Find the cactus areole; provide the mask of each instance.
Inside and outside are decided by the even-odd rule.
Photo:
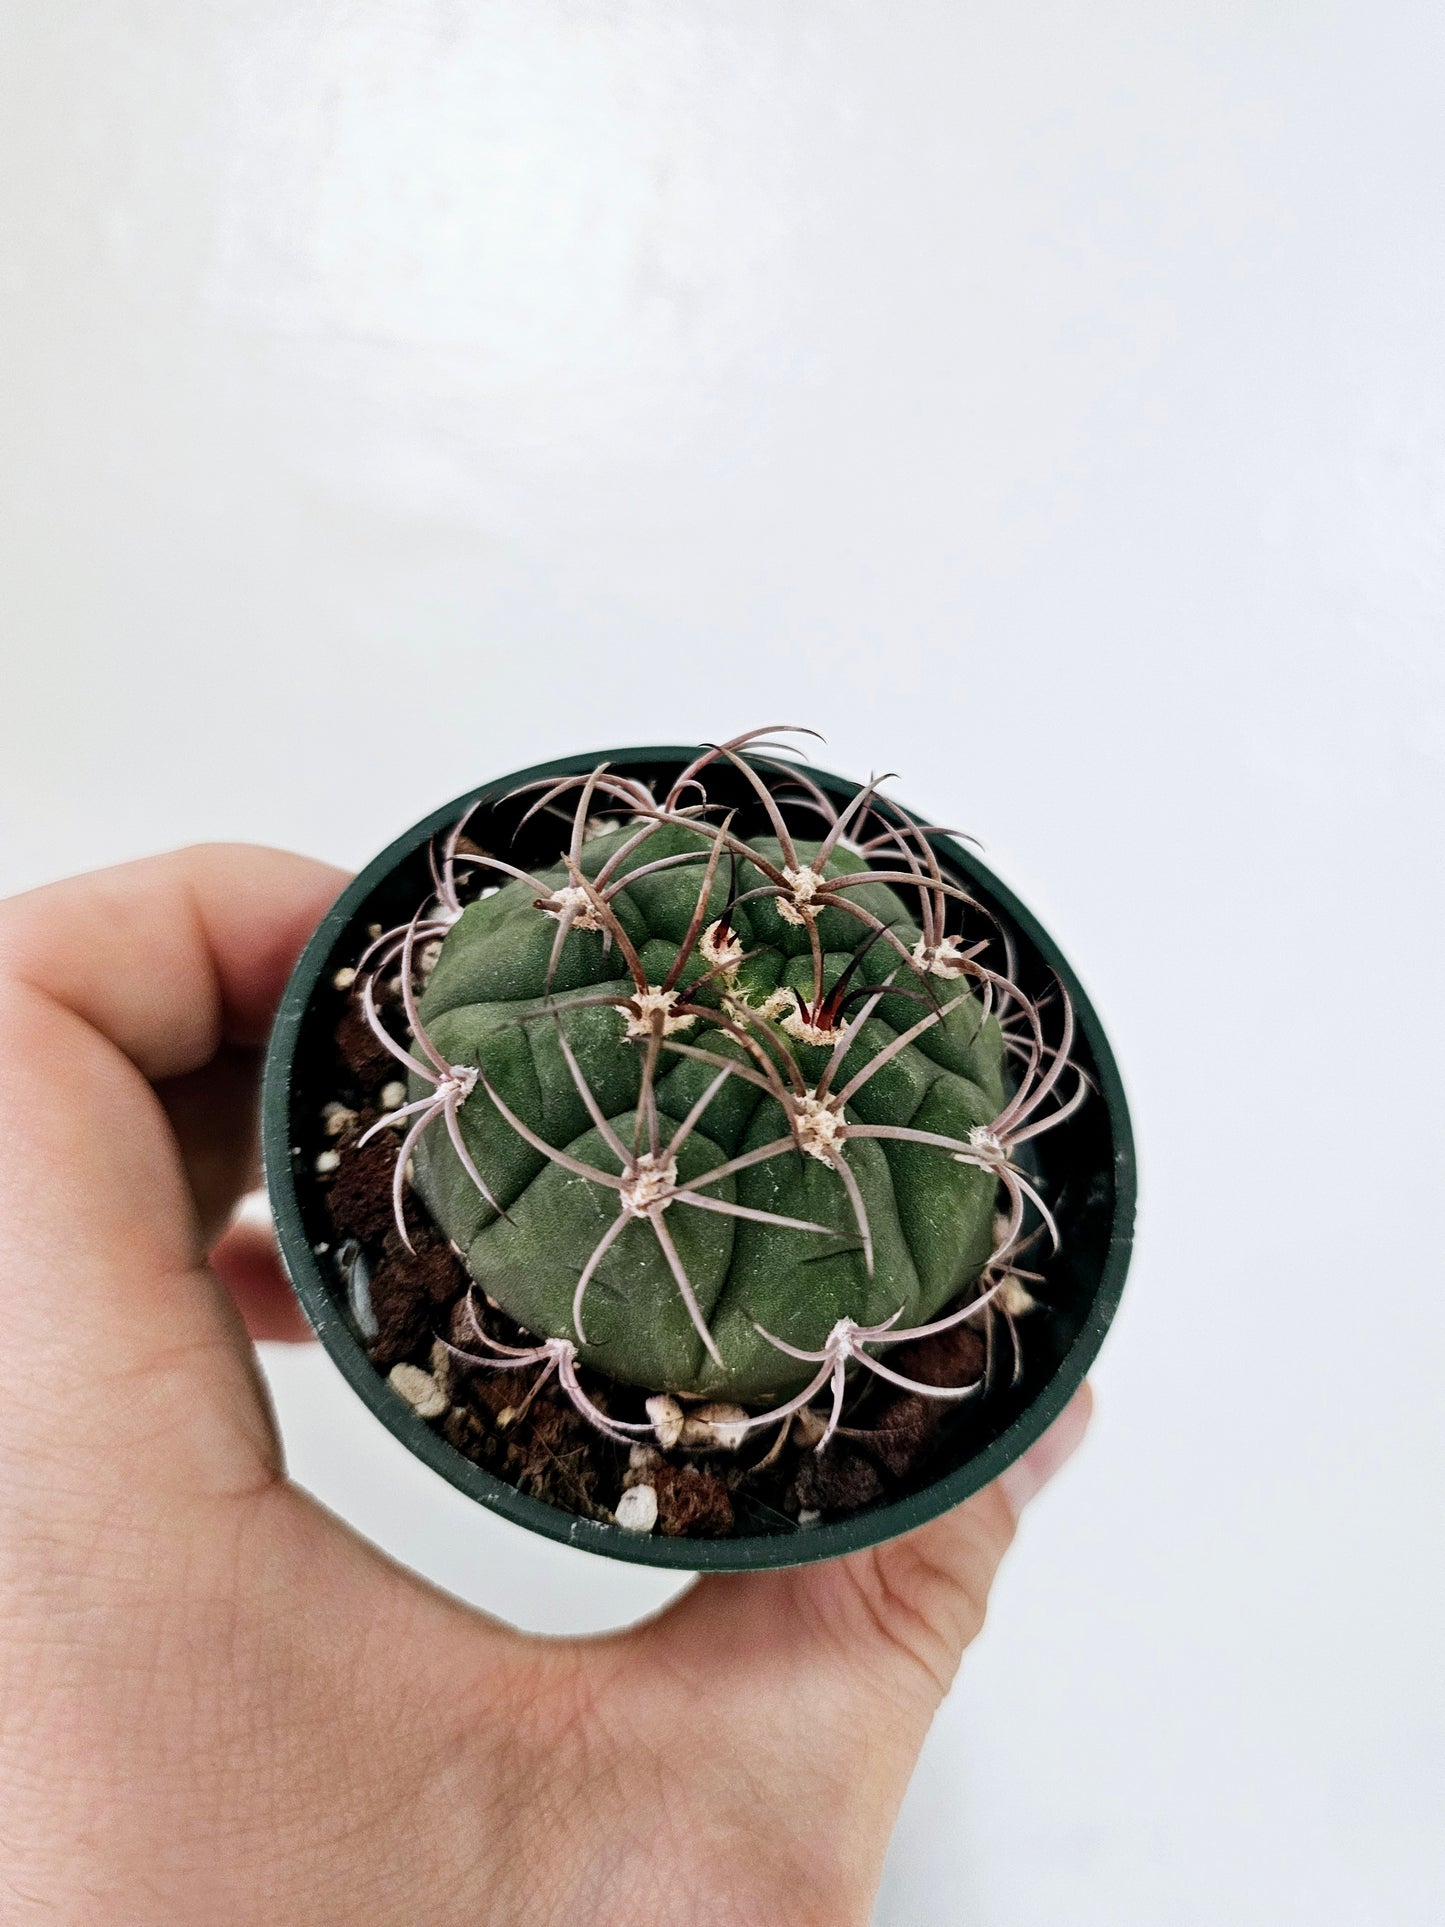
[[[628,759],[543,778],[459,814],[432,843],[427,882],[352,959],[359,1011],[397,1068],[386,1110],[365,1133],[398,1147],[390,1186],[395,1235],[409,1247],[417,1202],[463,1262],[475,1303],[504,1313],[519,1342],[504,1344],[473,1317],[468,1367],[551,1377],[598,1432],[623,1444],[656,1439],[655,1409],[703,1399],[732,1412],[729,1445],[807,1419],[809,1442],[823,1450],[869,1380],[952,1405],[989,1394],[983,1374],[957,1385],[915,1380],[889,1363],[894,1348],[967,1323],[1007,1326],[1014,1384],[1020,1377],[1020,1319],[1061,1247],[1061,1186],[1034,1140],[1096,1108],[1101,1037],[1079,1052],[1075,997],[1057,971],[1018,970],[1018,929],[964,871],[939,863],[939,837],[870,783],[841,802],[770,731],[699,749],[664,782],[641,780]],[[1121,1285],[1132,1199],[1132,1165],[1108,1256]],[[1128,1125],[1105,1046],[1110,1122]]]

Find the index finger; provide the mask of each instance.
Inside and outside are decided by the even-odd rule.
[[[290,968],[312,928],[346,881],[344,871],[291,853],[241,844],[191,847],[43,886],[0,904],[0,980],[28,984],[74,1014],[122,1052],[151,1081],[185,1074],[209,1062],[222,1043],[252,1045],[262,1042]]]
[[[345,878],[327,865],[272,850],[222,846],[187,850],[48,886],[0,906],[0,1113],[10,1123],[0,1157],[0,1300],[10,1349],[27,1367],[18,1396],[0,1409],[0,1428],[33,1445],[54,1430],[56,1447],[133,1483],[143,1452],[167,1476],[252,1480],[273,1449],[250,1349],[225,1291],[207,1269],[181,1152],[151,1080],[183,1076],[209,1063],[223,1044],[255,1045],[262,1038],[294,958]]]

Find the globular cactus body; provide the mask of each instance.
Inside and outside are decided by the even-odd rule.
[[[368,1130],[403,1130],[393,1184],[394,1219],[404,1241],[407,1175],[481,1289],[534,1343],[504,1346],[474,1317],[478,1366],[553,1371],[583,1416],[621,1441],[649,1431],[643,1420],[609,1417],[578,1379],[578,1364],[644,1389],[764,1407],[738,1421],[743,1432],[782,1420],[826,1390],[831,1406],[819,1450],[839,1423],[854,1368],[939,1399],[980,1389],[912,1381],[877,1354],[998,1309],[1009,1323],[1028,1300],[1016,1259],[1035,1237],[1058,1229],[1017,1148],[1070,1115],[1087,1093],[1082,1073],[1066,1100],[1074,1015],[1060,984],[1061,1035],[1047,1043],[1041,1009],[1012,979],[1012,941],[996,919],[942,873],[926,832],[869,786],[840,812],[802,770],[778,764],[754,735],[700,753],[664,798],[605,767],[545,786],[528,815],[577,797],[561,862],[534,875],[499,854],[462,850],[463,818],[432,859],[436,895],[405,928],[379,936],[363,960],[362,1005],[378,1039],[410,1069],[408,1100]],[[724,761],[747,782],[773,833],[745,839],[705,796],[702,775]],[[821,840],[800,840],[761,769],[828,824]],[[377,1010],[374,987],[396,964],[405,1038]],[[465,866],[492,879],[470,902],[458,890]],[[980,914],[984,929],[966,935],[954,912]]]
[[[829,1145],[825,1132],[811,1152],[794,1144],[720,1179],[698,1195],[826,1228],[826,1233],[675,1202],[663,1220],[722,1363],[708,1350],[679,1290],[674,1266],[651,1221],[633,1215],[598,1262],[583,1295],[581,1358],[618,1379],[649,1388],[756,1400],[797,1388],[808,1371],[764,1334],[815,1351],[842,1317],[870,1327],[899,1312],[905,1328],[931,1317],[975,1277],[991,1253],[997,1177],[916,1142],[869,1137]],[[428,1035],[444,1059],[484,1073],[459,1115],[462,1136],[499,1209],[482,1197],[445,1132],[425,1133],[414,1152],[418,1189],[482,1289],[531,1333],[579,1340],[573,1308],[579,1278],[619,1213],[618,1193],[554,1161],[521,1134],[502,1108],[575,1163],[619,1174],[624,1166],[594,1120],[559,1036],[612,1132],[627,1147],[647,1141],[639,1114],[652,1031],[626,1009],[637,992],[609,930],[572,926],[552,963],[558,918],[538,907],[537,883],[560,895],[571,882],[561,866],[470,903],[446,935],[419,1008]],[[795,1069],[803,1092],[815,1091],[866,991],[882,991],[831,1074],[835,1094],[931,1011],[916,973],[855,914],[825,906],[813,918],[826,993],[847,973],[854,999],[810,1042],[802,1012],[814,1003],[817,965],[808,922],[787,919],[752,861],[715,867],[699,933],[675,971],[694,924],[713,837],[685,826],[663,825],[612,869],[612,882],[649,868],[608,898],[650,986],[677,974],[678,1004],[700,978],[697,1005],[716,1016],[663,1017],[651,1084],[663,1150],[718,1077],[717,1059],[749,1071],[757,1061],[734,1028]],[[844,1109],[850,1121],[938,1133],[962,1141],[997,1115],[1004,1101],[1002,1038],[981,997],[952,980],[934,979],[928,990],[947,1010],[861,1082]],[[718,1085],[676,1157],[679,1185],[791,1134],[783,1102],[739,1073]],[[890,885],[862,883],[849,895],[912,952],[922,933]],[[589,837],[579,855],[582,874],[595,879],[637,834],[628,827]],[[845,1157],[861,1197],[871,1244],[871,1277],[859,1222],[838,1164]],[[866,872],[865,859],[834,846],[822,869],[828,877]],[[776,840],[755,839],[749,847],[777,867],[784,859]],[[820,846],[798,841],[794,854],[809,864]],[[747,959],[729,969],[710,962],[719,952]],[[727,937],[702,940],[726,915]]]

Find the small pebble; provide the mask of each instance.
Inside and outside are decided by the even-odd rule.
[[[358,1116],[356,1112],[341,1104],[333,1101],[324,1107],[322,1113],[323,1126],[327,1137],[338,1137],[358,1122]]]
[[[642,1533],[650,1533],[656,1524],[658,1513],[657,1493],[652,1485],[643,1483],[632,1486],[623,1492],[618,1502],[614,1516],[617,1524],[627,1530]]]
[[[649,1482],[656,1471],[664,1462],[661,1454],[651,1446],[635,1443],[630,1447],[628,1468],[623,1476],[623,1489],[642,1483]]]
[[[371,1268],[361,1245],[355,1238],[349,1238],[337,1249],[336,1260],[346,1286],[348,1305],[354,1322],[363,1339],[370,1341],[379,1335],[380,1328],[371,1296]]]
[[[656,1437],[664,1450],[671,1449],[681,1438],[685,1422],[684,1414],[681,1406],[675,1399],[667,1395],[658,1395],[647,1400],[645,1406],[646,1413],[653,1426]]]
[[[1017,1317],[1033,1309],[1037,1301],[1017,1277],[1011,1275],[1005,1278],[998,1291],[997,1301],[1002,1309],[1011,1316]]]
[[[326,1174],[335,1171],[340,1165],[340,1154],[334,1150],[328,1150],[319,1154],[315,1160],[315,1169],[318,1174]]]
[[[439,1338],[433,1341],[429,1359],[430,1370],[444,1396],[450,1400],[453,1359],[445,1343]]]
[[[821,1519],[821,1514],[818,1510],[804,1508],[800,1510],[797,1516],[797,1522],[800,1527],[807,1527],[815,1524]]]
[[[334,987],[339,990],[348,990],[355,981],[357,973],[353,967],[342,967],[335,972],[332,979]]]
[[[685,1446],[737,1451],[747,1435],[748,1414],[740,1405],[709,1401],[684,1418],[679,1441]]]
[[[388,1374],[388,1382],[424,1420],[441,1417],[449,1408],[449,1400],[431,1374],[411,1364],[401,1363],[394,1366]]]
[[[804,1407],[793,1420],[793,1435],[796,1443],[802,1446],[816,1445],[821,1439],[826,1428],[823,1418],[810,1408]]]

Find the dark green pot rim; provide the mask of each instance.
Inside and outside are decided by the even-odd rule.
[[[1132,1128],[1122,1082],[1102,1026],[1072,967],[1037,918],[973,855],[949,836],[929,837],[942,861],[971,878],[1029,940],[1070,991],[1107,1111],[1113,1163],[1114,1211],[1107,1249],[1082,1326],[1046,1383],[1009,1426],[974,1455],[921,1489],[871,1510],[788,1534],[760,1534],[713,1540],[649,1536],[578,1517],[526,1495],[463,1456],[401,1399],[373,1365],[346,1320],[305,1228],[292,1149],[291,1080],[305,1015],[315,992],[338,966],[332,954],[364,902],[385,878],[474,802],[494,802],[528,781],[584,773],[604,759],[620,774],[637,764],[687,763],[697,746],[616,749],[554,760],[497,779],[438,808],[388,846],[343,891],[311,937],[291,976],[277,1012],[265,1063],[262,1100],[262,1138],[267,1187],[283,1261],[314,1332],[348,1382],[390,1433],[450,1483],[501,1516],[558,1542],[638,1564],[687,1571],[735,1571],[795,1566],[875,1546],[936,1518],[990,1483],[1041,1436],[1085,1380],[1118,1306],[1131,1256],[1137,1188]],[[800,764],[817,785],[846,802],[861,786]]]

